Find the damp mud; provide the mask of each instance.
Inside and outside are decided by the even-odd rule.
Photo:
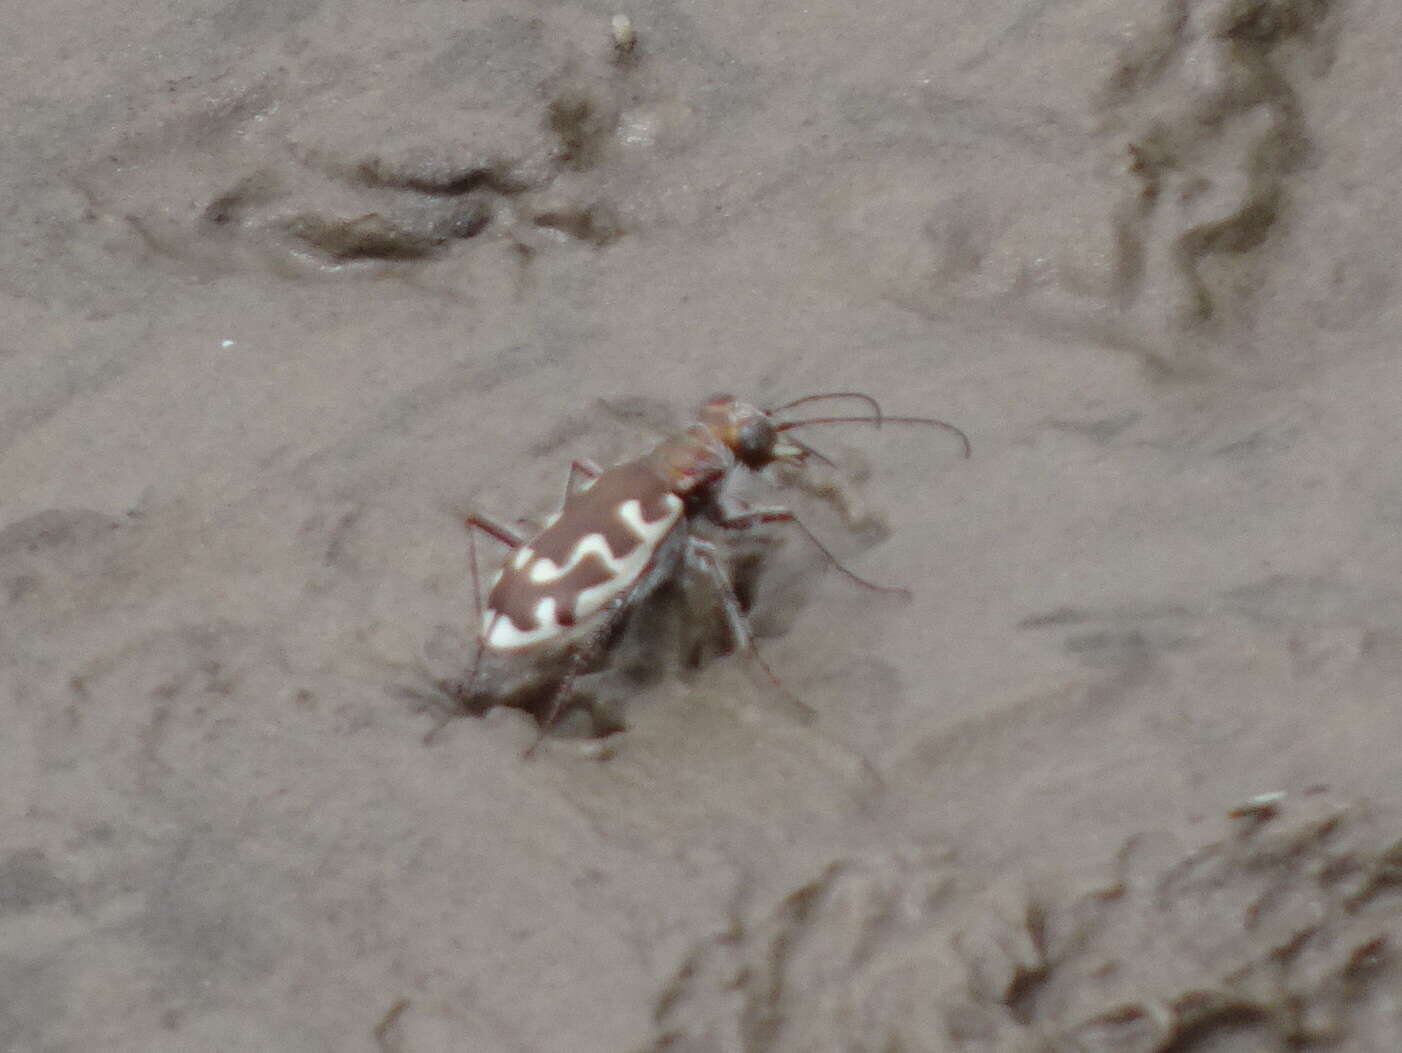
[[[1365,0],[1175,0],[600,7],[585,4],[236,2],[97,7],[65,1],[13,11],[0,49],[7,146],[0,153],[0,1048],[22,1053],[300,1051],[604,1053],[1392,1050],[1402,1048],[1402,611],[1399,294],[1402,11]],[[802,433],[832,463],[736,481],[746,501],[785,504],[854,572],[912,596],[862,590],[782,527],[738,540],[726,554],[773,681],[728,641],[714,601],[682,579],[635,612],[555,734],[523,761],[538,729],[521,706],[473,704],[445,722],[474,653],[467,514],[539,522],[557,507],[572,459],[612,465],[640,456],[718,390],[770,407],[813,392],[871,393],[889,414],[942,417],[970,435],[972,458],[939,430],[839,425]],[[536,709],[548,669],[514,671]],[[506,554],[481,541],[485,577]]]

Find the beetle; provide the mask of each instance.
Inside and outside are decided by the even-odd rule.
[[[946,429],[961,439],[964,458],[972,454],[969,439],[961,429],[935,418],[884,415],[877,400],[862,392],[833,392],[806,396],[766,411],[728,394],[705,400],[690,427],[664,440],[644,456],[604,471],[586,459],[571,463],[563,504],[540,531],[529,537],[480,513],[466,516],[477,621],[476,652],[468,678],[457,691],[459,703],[470,705],[485,654],[560,663],[560,673],[548,695],[536,738],[525,754],[529,757],[548,734],[568,702],[577,679],[601,659],[626,617],[649,595],[684,568],[699,572],[714,583],[734,645],[745,648],[779,690],[788,693],[759,653],[740,602],[713,543],[696,535],[693,527],[702,521],[733,532],[776,523],[793,525],[838,570],[860,586],[878,591],[908,593],[906,589],[873,584],[845,567],[790,510],[780,507],[750,508],[728,499],[725,484],[740,467],[756,473],[775,463],[801,465],[811,457],[831,465],[832,461],[788,433],[798,428],[832,424],[920,424]],[[474,532],[482,532],[512,549],[492,583],[483,607]],[[861,399],[870,415],[782,419],[779,415],[815,401]]]

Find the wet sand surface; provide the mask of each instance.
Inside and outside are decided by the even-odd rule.
[[[533,1051],[581,1053],[1402,1050],[1402,484],[1398,481],[1401,8],[1381,0],[1130,0],[671,5],[272,2],[84,4],[12,5],[0,50],[0,201],[0,1049],[8,1051]],[[473,651],[466,512],[538,518],[552,510],[572,458],[634,458],[718,389],[765,403],[855,387],[880,397],[888,412],[943,416],[973,437],[970,461],[945,434],[912,426],[805,431],[837,467],[746,484],[759,499],[787,501],[857,573],[913,589],[910,601],[858,589],[783,531],[748,546],[753,622],[768,662],[816,717],[805,722],[745,655],[712,655],[716,607],[685,587],[661,594],[590,683],[607,737],[577,715],[525,763],[535,724],[512,707],[452,721],[427,743],[439,681],[462,676]]]

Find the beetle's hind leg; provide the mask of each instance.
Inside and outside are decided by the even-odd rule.
[[[526,544],[526,538],[515,531],[487,517],[476,514],[469,514],[464,521],[469,529],[469,548],[477,646],[471,673],[464,685],[464,694],[469,697],[480,666],[486,639],[486,627],[484,623],[480,571],[474,531],[481,531],[501,542],[514,551]]]
[[[468,676],[463,680],[456,682],[443,682],[438,685],[448,698],[449,704],[443,708],[436,723],[425,736],[425,742],[429,744],[454,717],[477,713],[477,707],[474,703],[474,692],[484,652],[486,636],[484,623],[480,568],[475,535],[480,531],[514,551],[526,544],[527,539],[516,530],[485,515],[471,513],[462,518],[468,531],[469,563],[474,609],[475,652]]]

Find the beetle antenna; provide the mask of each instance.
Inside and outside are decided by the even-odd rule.
[[[866,393],[854,391],[850,392],[835,392],[815,394],[802,397],[768,411],[770,414],[782,412],[804,404],[822,400],[843,399],[858,399],[866,402],[871,409],[878,429],[884,417],[880,405],[875,398]]]
[[[965,458],[971,457],[971,443],[966,433],[956,426],[945,421],[933,418],[913,417],[826,417],[784,422],[775,426],[776,432],[783,432],[797,427],[820,424],[870,423],[878,426],[882,423],[905,423],[931,425],[950,431],[961,439]]]

